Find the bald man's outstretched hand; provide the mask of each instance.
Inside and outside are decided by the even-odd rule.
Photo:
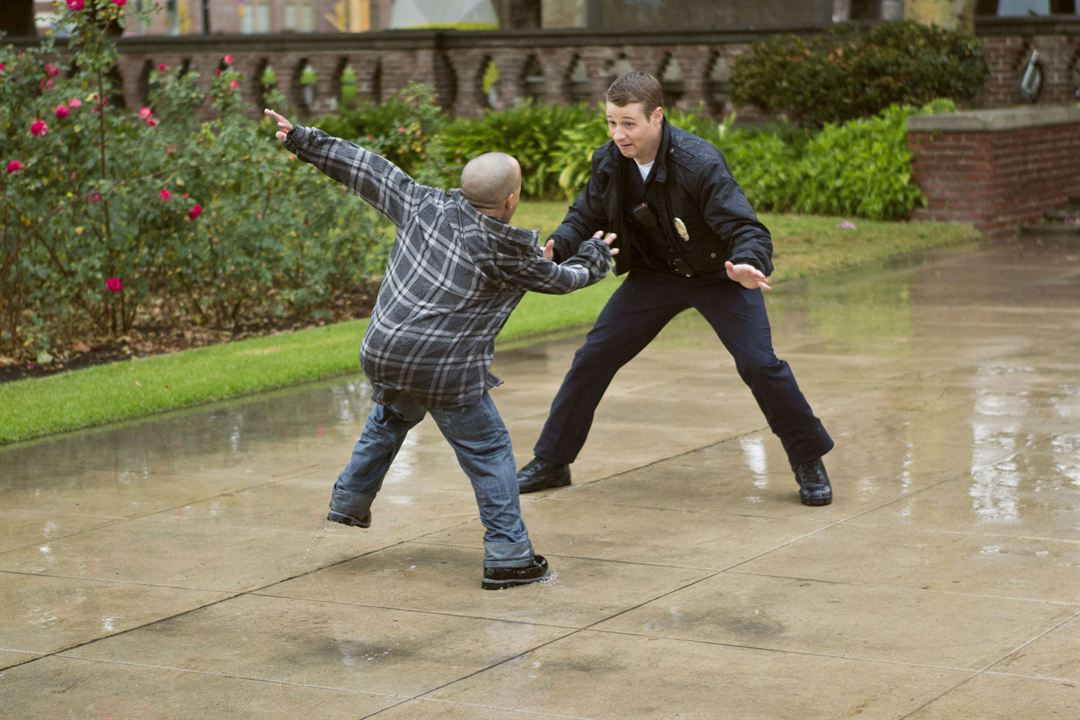
[[[275,134],[278,139],[283,142],[286,140],[288,134],[294,127],[290,121],[280,114],[266,107],[264,114],[274,120],[277,125],[278,130]]]
[[[597,231],[592,238],[602,239],[606,245],[608,245],[612,256],[617,255],[619,251],[618,248],[610,248],[611,245],[618,236],[614,233],[608,233],[605,235],[603,231]],[[543,247],[543,255],[546,260],[552,261],[554,258],[554,239],[549,239]]]

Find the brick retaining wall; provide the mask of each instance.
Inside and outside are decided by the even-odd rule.
[[[1080,107],[1052,107],[975,111],[939,116],[916,116],[909,119],[908,142],[914,156],[914,180],[927,197],[928,207],[917,209],[912,219],[942,220],[972,222],[990,237],[1010,234],[1019,225],[1039,219],[1046,209],[1066,203],[1070,195],[1080,195]]]

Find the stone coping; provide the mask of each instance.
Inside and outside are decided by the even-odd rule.
[[[1080,104],[1065,106],[1043,106],[977,110],[935,115],[922,115],[910,117],[908,121],[908,132],[993,132],[1065,124],[1080,124]]]

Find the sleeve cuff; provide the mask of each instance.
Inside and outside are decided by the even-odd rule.
[[[298,149],[306,143],[311,133],[311,129],[300,125],[294,125],[293,129],[289,131],[284,142],[285,147],[290,151],[297,155]]]

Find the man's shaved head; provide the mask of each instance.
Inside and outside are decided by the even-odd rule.
[[[472,205],[482,210],[497,210],[504,207],[509,196],[520,193],[521,171],[518,161],[510,155],[499,152],[490,152],[478,156],[470,160],[462,170],[460,186],[462,194]]]

